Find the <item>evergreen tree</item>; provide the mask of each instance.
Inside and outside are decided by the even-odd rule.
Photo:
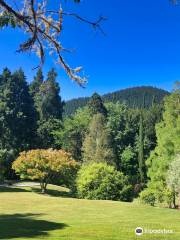
[[[0,136],[1,134],[0,141],[0,149],[6,149],[13,148],[20,150],[26,149],[33,145],[34,136],[35,128],[35,112],[32,99],[29,93],[28,84],[27,86],[26,79],[24,73],[21,69],[12,74],[8,69],[5,69],[1,77],[1,81],[2,83],[0,89],[0,115],[1,127]]]
[[[163,116],[163,120],[157,124],[156,129],[157,141],[157,145],[155,149],[151,154],[147,161],[148,171],[148,176],[150,180],[148,184],[148,188],[152,189],[156,193],[156,197],[158,201],[164,201],[167,188],[166,180],[168,168],[171,162],[180,151],[180,134],[179,136],[180,130],[180,91],[178,90],[165,99],[165,110]]]
[[[156,103],[156,99],[154,95],[153,94],[152,101],[152,109],[154,107]]]
[[[44,79],[43,74],[41,69],[39,68],[35,77],[34,78],[33,82],[31,83],[29,87],[31,95],[34,97],[35,97],[35,96],[39,91]]]
[[[61,100],[61,98],[59,94],[60,93],[60,89],[59,85],[56,81],[57,74],[54,69],[51,69],[48,73],[48,75],[47,80],[42,83],[39,90],[38,94],[36,96],[35,103],[39,114],[40,120],[47,120],[51,118],[61,119],[62,117],[63,108],[63,104]]]
[[[144,159],[145,159],[149,158],[150,152],[153,151],[156,146],[157,142],[156,131],[155,127],[157,123],[159,123],[162,119],[163,108],[162,104],[160,105],[154,104],[154,106],[147,110],[145,108],[143,111],[143,124],[144,142]]]
[[[144,167],[145,163],[144,165],[144,140],[143,125],[143,119],[142,114],[141,112],[140,117],[139,129],[138,144],[138,158],[139,168],[140,180],[141,184],[143,184],[145,179],[143,178],[145,178]]]
[[[146,94],[145,93],[143,94],[142,107],[140,108],[144,109],[146,105]]]
[[[109,164],[114,164],[114,157],[113,150],[111,144],[111,139],[109,130],[106,126],[106,124],[105,117],[101,114],[95,114],[89,127],[89,132],[87,135],[83,144],[83,159],[85,163],[98,162],[105,162]]]
[[[61,100],[60,93],[60,89],[59,85],[56,81],[57,74],[54,69],[51,69],[48,73],[46,81],[43,81],[43,79],[42,72],[39,70],[36,77],[35,78],[33,86],[32,84],[34,91],[34,99],[35,105],[38,115],[37,117],[38,121],[37,137],[38,141],[38,147],[47,149],[48,148],[55,148],[56,146],[55,141],[53,136],[53,132],[58,131],[56,130],[61,129],[62,123],[61,124],[63,108],[63,103]]]
[[[21,69],[12,74],[8,69],[4,69],[3,73],[0,77],[0,151],[2,168],[4,169],[4,173],[6,177],[10,178],[14,177],[13,173],[11,170],[11,163],[20,151],[26,150],[34,147],[36,127],[35,116],[35,110],[33,105],[33,101],[30,95],[27,83],[23,72]]]
[[[94,93],[89,101],[88,105],[91,113],[93,115],[97,114],[101,114],[105,116],[106,118],[107,114],[107,110],[103,103],[102,99],[101,99],[100,95],[99,95],[96,93]]]

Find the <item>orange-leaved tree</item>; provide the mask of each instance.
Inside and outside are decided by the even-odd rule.
[[[32,150],[25,152],[25,151],[20,153],[19,157],[14,161],[12,167],[15,171],[20,177],[22,179],[27,179],[36,180],[40,181],[40,184],[42,193],[45,193],[47,188],[47,184],[51,182],[55,177],[59,178],[63,176],[69,177],[71,174],[75,173],[78,168],[78,164],[71,156],[71,155],[63,150],[43,149],[35,149],[37,150]]]

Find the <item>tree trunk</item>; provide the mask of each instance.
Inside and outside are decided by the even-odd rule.
[[[172,208],[174,208],[175,210],[176,206],[176,194],[177,193],[173,192],[173,197]]]
[[[178,198],[179,196],[178,203],[178,209],[180,209],[180,193],[179,191]]]
[[[43,182],[40,183],[41,188],[41,192],[42,194],[46,193],[47,183]]]

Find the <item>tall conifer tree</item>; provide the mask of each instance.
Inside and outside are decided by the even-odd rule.
[[[142,111],[140,114],[139,132],[138,141],[138,159],[139,167],[140,181],[143,185],[144,181],[145,176],[144,169],[145,164],[144,163],[144,140],[143,125],[143,120]]]
[[[114,155],[113,150],[111,144],[111,137],[108,129],[106,126],[106,122],[105,117],[101,114],[95,114],[89,127],[89,132],[87,135],[83,144],[83,158],[85,163],[98,162],[106,162],[106,163],[114,165]]]
[[[1,79],[2,84],[0,88],[0,114],[2,122],[1,127],[1,148],[15,148],[21,150],[25,149],[33,145],[33,137],[35,130],[35,113],[32,99],[29,93],[28,87],[24,73],[21,69],[12,74],[8,69],[4,69]]]
[[[60,119],[62,118],[63,107],[63,103],[61,100],[60,93],[60,89],[59,85],[56,81],[57,74],[54,69],[51,69],[48,73],[47,80],[43,82],[41,86],[40,87],[39,92],[36,97],[36,105],[40,116],[40,120],[47,120],[51,118]]]
[[[89,101],[88,105],[91,113],[93,115],[97,114],[101,114],[106,117],[107,115],[107,110],[103,103],[102,99],[100,95],[96,93],[94,93]]]
[[[39,68],[35,77],[34,78],[34,79],[30,85],[29,88],[30,88],[30,92],[33,97],[35,97],[35,96],[39,91],[40,88],[42,84],[44,79],[43,74],[41,69]]]

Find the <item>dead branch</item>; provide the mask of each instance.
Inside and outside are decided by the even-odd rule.
[[[4,24],[7,25],[10,23],[23,29],[29,36],[25,43],[21,43],[18,52],[35,52],[40,59],[40,67],[44,64],[46,52],[56,58],[56,62],[60,64],[66,72],[69,77],[81,86],[83,86],[87,81],[87,77],[80,75],[82,67],[72,68],[67,64],[62,55],[64,48],[59,40],[60,35],[62,30],[63,18],[65,16],[73,17],[81,21],[90,25],[104,34],[100,24],[107,19],[101,16],[95,21],[90,21],[82,17],[75,13],[64,12],[61,5],[57,11],[47,9],[47,1],[45,0],[40,1],[34,0],[24,0],[24,5],[20,8],[18,4],[14,1],[16,8],[16,10],[4,0],[0,0],[0,20],[7,20],[10,22]]]

